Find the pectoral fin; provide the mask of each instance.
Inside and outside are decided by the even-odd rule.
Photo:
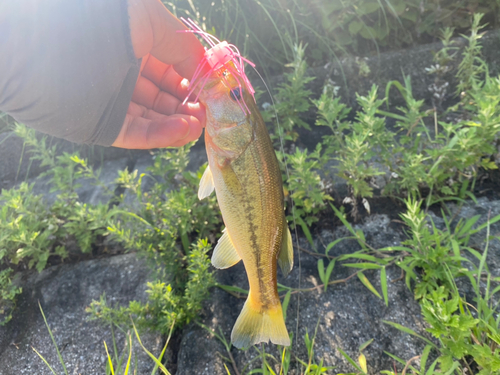
[[[291,234],[288,226],[285,226],[285,229],[282,241],[282,247],[278,257],[278,263],[281,269],[284,276],[286,277],[293,268],[293,244]]]
[[[201,200],[207,197],[214,191],[215,187],[214,185],[212,173],[209,166],[208,165],[200,181],[200,183],[198,193],[198,198]]]
[[[230,267],[234,265],[239,262],[241,258],[233,245],[226,229],[224,229],[222,237],[218,241],[213,253],[211,261],[213,266],[219,269],[225,269]]]

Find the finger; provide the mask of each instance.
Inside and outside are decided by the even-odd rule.
[[[183,104],[182,103],[186,97],[184,94],[180,99],[168,92],[160,90],[155,84],[148,79],[142,76],[139,76],[132,96],[132,101],[143,106],[154,110],[165,115],[170,115],[176,113],[181,113],[178,108],[189,103]],[[179,93],[187,89],[187,83],[184,79],[180,84],[184,87],[178,90]],[[191,102],[190,106],[196,104]],[[192,107],[194,108],[198,109],[198,107]]]
[[[171,116],[163,116],[163,118],[155,120],[148,119],[141,117],[137,117],[127,114],[122,128],[117,138],[112,146],[131,149],[147,149],[165,147],[178,147],[196,139],[201,135],[202,127],[198,119],[192,116],[179,114]]]
[[[196,117],[199,121],[203,129],[206,125],[206,111],[203,105],[199,102],[195,103],[191,102],[186,102],[188,103],[182,104],[177,108],[177,113]]]
[[[137,81],[132,97],[132,101],[166,115],[170,115],[176,113],[177,107],[181,104],[181,100],[169,93],[161,90],[152,82],[148,79],[142,76],[140,76]]]
[[[134,117],[141,117],[147,119],[153,120],[157,120],[162,118],[166,116],[165,115],[160,113],[141,105],[134,102],[130,102],[128,110],[127,113],[133,116]]]
[[[205,127],[206,117],[205,110],[200,103],[195,103],[187,102],[189,103],[178,105],[176,113],[196,117],[199,121],[202,127]],[[130,102],[127,113],[135,117],[142,117],[147,119],[156,120],[165,117],[165,114],[156,111],[152,109],[146,107],[135,102]]]
[[[188,86],[189,86],[188,82],[175,71],[171,65],[168,65],[160,61],[153,56],[149,55],[147,62],[142,70],[141,75],[148,79],[156,85],[162,90],[171,93],[179,99],[182,100],[189,94]]]

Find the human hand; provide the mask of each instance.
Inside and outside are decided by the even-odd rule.
[[[174,146],[179,147],[200,137],[205,121],[205,109],[198,103],[187,102],[184,106],[182,102],[188,93],[188,81],[182,77],[191,79],[205,51],[193,33],[178,33],[186,27],[176,18],[157,0],[129,0],[129,10],[131,38],[135,56],[143,59],[140,72],[122,128],[116,140],[112,145],[116,147],[135,149],[145,149]]]

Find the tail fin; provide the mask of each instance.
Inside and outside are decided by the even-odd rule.
[[[252,308],[251,298],[250,294],[233,328],[231,336],[231,341],[236,348],[247,348],[255,344],[262,342],[268,342],[269,340],[276,345],[290,346],[290,339],[285,324],[280,303],[279,305],[266,311],[259,311]]]

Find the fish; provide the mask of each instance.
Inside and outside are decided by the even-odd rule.
[[[235,347],[245,348],[258,343],[270,341],[276,345],[290,346],[290,340],[283,316],[277,285],[277,264],[285,277],[293,269],[293,245],[284,210],[284,197],[281,173],[276,155],[267,128],[246,83],[236,79],[229,69],[210,76],[206,81],[199,95],[199,100],[206,108],[205,141],[208,165],[200,181],[198,196],[201,200],[215,191],[225,226],[224,231],[215,248],[211,259],[213,266],[219,269],[227,269],[242,260],[247,274],[250,287],[248,297],[231,333],[231,341]]]
[[[254,96],[255,91],[245,73],[244,67],[245,63],[255,66],[252,62],[242,57],[236,47],[205,32],[193,20],[180,18],[190,29],[179,32],[192,32],[201,36],[212,48],[207,49],[192,78],[187,99],[197,91],[195,102],[199,100],[206,110],[205,142],[208,164],[200,181],[198,196],[200,200],[209,196],[215,190],[225,227],[214,249],[211,261],[213,266],[219,269],[226,269],[243,260],[249,283],[248,297],[236,321],[231,334],[231,343],[238,348],[246,348],[261,342],[271,342],[278,345],[290,346],[290,339],[285,323],[277,286],[277,268],[279,264],[284,277],[293,269],[293,245],[284,210],[284,196],[280,167],[268,131],[256,104]]]

